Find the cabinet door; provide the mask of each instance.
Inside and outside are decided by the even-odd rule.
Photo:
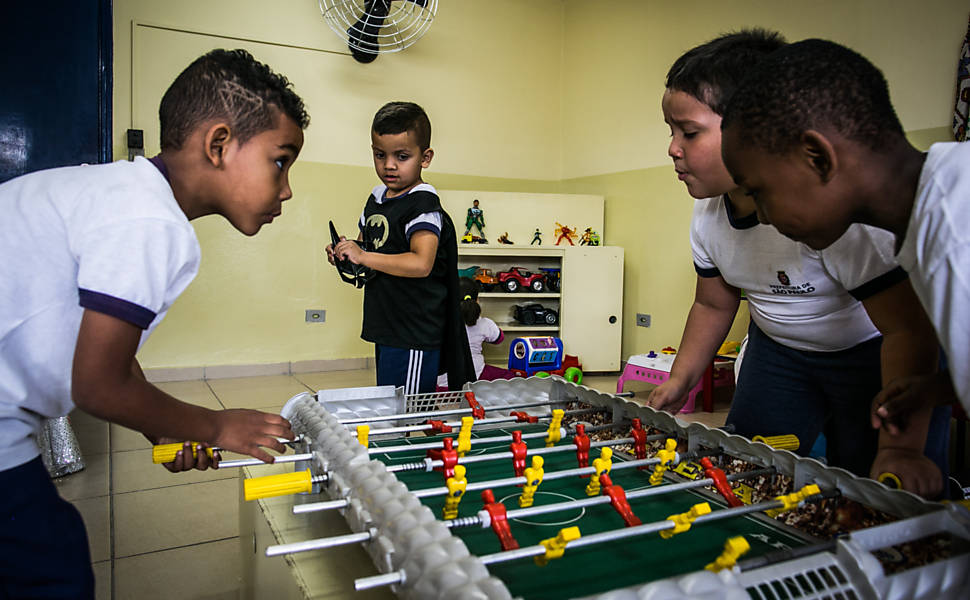
[[[562,309],[561,330],[566,352],[578,356],[585,371],[617,371],[620,367],[623,289],[623,249],[618,247],[592,247],[579,246],[566,248],[563,260],[561,305]]]

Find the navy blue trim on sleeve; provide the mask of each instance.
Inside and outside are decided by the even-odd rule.
[[[428,222],[418,222],[404,233],[408,239],[417,231],[425,230],[430,231],[440,238],[441,232],[439,228],[433,224]]]
[[[96,311],[119,319],[132,324],[141,329],[147,329],[156,316],[155,312],[134,303],[102,293],[84,289],[79,289],[79,305],[84,308]]]
[[[720,270],[716,268],[703,268],[694,263],[695,272],[696,272],[698,276],[705,278],[711,278],[721,276]]]
[[[859,301],[863,301],[905,280],[908,278],[908,274],[900,265],[893,269],[877,277],[854,289],[849,291],[849,294]]]

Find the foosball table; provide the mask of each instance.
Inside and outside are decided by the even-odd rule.
[[[406,397],[396,388],[358,388],[304,393],[290,399],[282,411],[300,437],[286,464],[247,467],[240,515],[244,585],[253,598],[283,599],[283,582],[303,597],[532,599],[591,598],[615,600],[655,598],[970,598],[970,512],[963,505],[934,503],[782,449],[789,439],[754,441],[645,407],[625,398],[552,377],[475,382],[462,391]]]

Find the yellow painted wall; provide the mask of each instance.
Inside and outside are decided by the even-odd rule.
[[[822,0],[810,2],[686,0],[678,3],[661,0],[617,0],[609,3],[565,0],[564,26],[563,159],[563,193],[600,193],[606,198],[605,228],[612,244],[626,248],[624,308],[623,357],[678,343],[693,296],[695,279],[688,240],[692,200],[675,177],[666,150],[670,135],[659,108],[668,66],[686,50],[728,31],[756,25],[780,31],[791,41],[813,36],[833,39],[858,50],[883,69],[898,113],[914,144],[923,148],[935,141],[946,140],[955,91],[956,58],[965,32],[969,7],[964,0],[931,0],[919,3],[902,0]],[[747,325],[747,306],[743,303],[728,339],[742,339]],[[652,314],[651,328],[637,327],[632,316],[639,312]]]
[[[369,157],[368,130],[373,113],[385,100],[410,98],[426,106],[433,120],[436,156],[426,179],[441,189],[604,195],[606,199],[604,234],[610,244],[625,247],[626,278],[623,356],[677,343],[694,290],[687,236],[691,200],[672,175],[666,155],[667,133],[658,110],[664,75],[671,62],[686,49],[730,29],[753,24],[779,29],[791,39],[814,36],[836,39],[860,50],[885,70],[903,124],[922,145],[944,136],[953,97],[956,58],[968,14],[965,0],[867,0],[800,3],[760,0],[667,2],[663,0],[455,0],[441,3],[436,21],[424,39],[403,53],[382,56],[368,66],[353,61],[320,17],[315,2],[115,0],[114,142],[116,158],[125,157],[124,132],[128,127],[145,128],[148,155],[157,151],[157,102],[168,83],[189,60],[211,47],[244,47],[288,75],[308,104],[312,119],[304,152],[292,172],[295,197],[284,206],[284,215],[253,239],[243,237],[216,216],[196,222],[204,254],[200,274],[138,356],[146,367],[246,364],[370,356],[371,348],[359,340],[360,293],[339,281],[322,254],[328,219],[351,228],[375,179]],[[325,325],[305,325],[302,310],[313,307],[328,310]],[[648,329],[633,326],[635,312],[650,312],[654,325]],[[744,314],[733,335],[743,330]]]

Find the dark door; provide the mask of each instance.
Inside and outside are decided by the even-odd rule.
[[[70,2],[56,1],[27,1],[5,2],[0,17],[0,183],[27,172],[60,166],[110,161],[111,155],[112,19],[110,0],[79,0]]]

